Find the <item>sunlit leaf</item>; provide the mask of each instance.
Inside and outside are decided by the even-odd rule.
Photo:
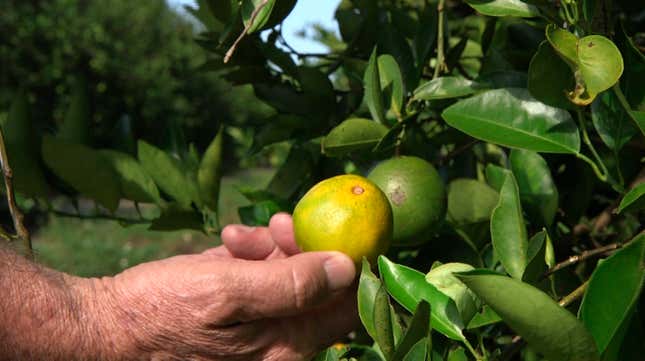
[[[371,55],[366,69],[364,75],[364,93],[365,101],[372,117],[376,122],[384,124],[386,122],[385,115],[383,96],[381,89],[377,50],[375,47]]]
[[[145,171],[139,162],[134,158],[128,154],[112,150],[100,150],[99,153],[111,166],[120,184],[120,188],[122,196],[127,199],[138,202],[142,202],[161,203],[161,197],[157,188],[153,180]]]
[[[483,15],[494,16],[530,17],[534,17],[540,15],[538,8],[520,0],[466,0],[466,3]]]
[[[329,132],[322,142],[322,149],[325,154],[329,156],[342,156],[358,150],[367,149],[372,149],[389,130],[383,125],[368,119],[360,118],[351,118],[344,121]]]

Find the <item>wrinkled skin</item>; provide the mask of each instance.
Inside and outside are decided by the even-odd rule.
[[[108,356],[115,359],[194,360],[299,360],[306,359],[352,330],[358,323],[355,289],[355,269],[352,261],[344,255],[334,252],[316,252],[300,253],[294,241],[292,221],[290,215],[280,214],[272,218],[269,227],[251,228],[239,225],[229,225],[222,232],[223,245],[196,255],[182,255],[133,267],[114,277],[93,281],[91,290],[98,293],[101,301],[87,307],[99,307],[105,319],[98,323],[109,326],[97,331],[100,335],[113,339],[109,346],[115,354]]]

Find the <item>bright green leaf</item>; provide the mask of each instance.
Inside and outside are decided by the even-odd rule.
[[[365,259],[362,260],[362,269],[357,293],[358,301],[358,310],[361,321],[369,335],[374,339],[377,337],[373,318],[375,301],[378,290],[382,285],[380,279],[374,275],[370,269],[370,263]]]
[[[410,312],[414,312],[418,304],[421,300],[425,300],[430,303],[432,310],[432,322],[433,328],[448,337],[455,340],[463,340],[464,337],[461,331],[463,328],[463,323],[456,306],[450,298],[439,291],[425,280],[425,275],[411,268],[397,264],[392,262],[384,256],[380,256],[378,260],[378,265],[381,276],[389,294],[400,304]]]
[[[527,253],[528,245],[527,234],[520,203],[519,190],[517,184],[513,175],[509,173],[506,177],[501,189],[498,203],[491,216],[491,232],[492,242],[495,252],[508,274],[517,279],[521,279],[527,264]]]
[[[493,273],[487,270],[478,270],[456,275],[499,315],[506,324],[526,340],[530,348],[542,354],[549,360],[568,361],[597,361],[599,357],[593,338],[582,323],[573,314],[561,307],[547,294],[532,286],[515,279]]]
[[[366,69],[364,75],[364,93],[365,101],[368,107],[374,121],[382,124],[386,123],[383,96],[381,89],[379,69],[378,62],[377,49],[374,48],[371,55]]]
[[[250,34],[259,30],[266,24],[269,19],[274,6],[277,0],[242,0],[241,9],[244,25],[248,27],[247,33]],[[256,11],[256,17],[252,20],[253,12]]]
[[[510,147],[550,153],[577,153],[580,148],[580,138],[577,127],[569,113],[565,110],[548,106],[534,99],[526,89],[514,88],[505,88],[492,90],[460,101],[445,109],[442,114],[443,118],[453,127],[478,139]]]
[[[152,178],[145,172],[143,168],[137,160],[128,154],[112,150],[100,150],[99,153],[111,166],[120,184],[121,193],[124,198],[137,202],[161,203],[161,197],[157,188]]]
[[[434,286],[441,292],[449,297],[455,302],[456,306],[459,311],[463,321],[467,324],[477,312],[480,306],[479,301],[475,294],[471,291],[457,278],[452,274],[455,272],[463,272],[475,269],[470,265],[462,263],[451,262],[434,267],[431,271],[426,274],[425,280]]]
[[[574,71],[578,63],[577,49],[578,39],[575,35],[553,24],[551,24],[546,27],[546,38],[553,48]]]
[[[325,154],[329,156],[342,156],[358,150],[370,149],[374,147],[389,130],[383,125],[368,119],[360,118],[351,118],[346,120],[331,130],[322,143],[322,149]]]
[[[433,79],[432,80],[422,84],[414,91],[413,100],[430,100],[455,98],[474,94],[477,90],[482,88],[482,86],[475,82],[462,77],[450,76],[446,76]]]
[[[52,136],[47,135],[43,137],[42,156],[45,163],[56,175],[80,193],[95,200],[113,213],[118,207],[120,194],[120,184],[109,163],[95,150],[80,144],[68,143]]]
[[[583,38],[578,41],[577,50],[577,54],[579,69],[582,75],[588,93],[594,96],[613,86],[618,80],[622,74],[624,67],[622,56],[615,44],[609,39],[600,35],[590,35]]]
[[[599,264],[590,279],[588,288],[583,299],[579,313],[580,317],[595,339],[598,349],[602,354],[616,338],[623,338],[625,333],[619,331],[627,325],[640,297],[645,279],[645,269],[642,265],[645,261],[645,234],[640,234],[626,246]]]
[[[558,203],[559,195],[549,167],[544,158],[535,152],[523,150],[512,150],[509,158],[512,170],[518,185],[523,208],[527,211],[531,219],[542,225],[549,227],[552,225],[558,208]]]
[[[625,211],[638,210],[645,208],[645,181],[638,184],[625,195],[621,201],[618,207],[618,213],[621,213]]]
[[[507,169],[491,163],[488,163],[485,169],[485,174],[487,183],[495,190],[498,192],[500,191],[505,180],[507,174],[512,171]]]
[[[378,65],[379,81],[382,93],[389,104],[384,104],[384,108],[389,108],[397,117],[401,117],[401,110],[403,107],[403,103],[405,91],[401,73],[398,63],[392,56],[388,54],[378,56]]]
[[[466,3],[483,15],[494,16],[526,17],[535,17],[540,14],[538,8],[520,0],[466,0]]]

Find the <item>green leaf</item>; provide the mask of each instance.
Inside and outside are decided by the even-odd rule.
[[[501,321],[501,319],[488,305],[484,305],[481,312],[477,313],[471,320],[467,325],[467,329],[473,329],[477,328],[496,323]]]
[[[162,209],[160,216],[151,223],[149,230],[156,231],[173,231],[185,229],[189,229],[202,231],[203,227],[202,216],[198,213],[190,209],[186,209],[182,204],[172,203]]]
[[[376,122],[384,124],[386,122],[383,98],[383,95],[381,90],[379,69],[378,62],[377,49],[374,48],[371,55],[366,69],[364,75],[364,91],[365,101],[368,107],[372,117]]]
[[[419,361],[430,360],[427,357],[429,352],[431,352],[431,346],[427,338],[422,338],[415,344],[411,347],[408,353],[404,356],[403,361]]]
[[[120,185],[109,163],[95,150],[80,144],[68,143],[52,136],[47,135],[43,137],[42,156],[45,163],[56,175],[80,193],[95,200],[113,213],[118,207],[120,195]]]
[[[416,65],[419,73],[421,72],[434,45],[437,37],[437,22],[438,20],[437,7],[427,3],[420,17],[418,30],[414,40],[414,44],[416,59]]]
[[[568,361],[597,361],[599,357],[593,338],[582,323],[568,311],[560,306],[548,295],[536,288],[520,281],[485,270],[478,270],[456,275],[499,315],[506,324],[526,340],[530,348],[542,354],[549,360]]]
[[[501,16],[522,17],[526,18],[539,16],[539,10],[534,6],[520,0],[466,0],[466,3],[483,15],[494,16]]]
[[[331,130],[322,143],[322,152],[329,156],[343,156],[358,150],[370,149],[374,147],[389,130],[383,125],[368,119],[360,118],[349,118]]]
[[[574,71],[578,64],[577,48],[578,44],[578,38],[573,34],[553,24],[549,24],[546,28],[546,38],[553,48]]]
[[[378,64],[379,81],[382,93],[387,100],[388,98],[388,104],[384,104],[384,108],[389,108],[397,117],[401,117],[401,110],[403,107],[403,103],[405,90],[403,84],[401,72],[397,61],[389,54],[379,55],[377,60]]]
[[[458,347],[450,350],[447,359],[447,361],[468,361],[468,358],[465,351],[463,347]]]
[[[631,115],[624,109],[615,93],[610,90],[599,95],[592,104],[591,109],[591,114],[594,127],[605,144],[617,154],[622,148],[638,131],[635,127],[631,119]]]
[[[419,341],[426,340],[430,336],[431,324],[430,326],[431,314],[431,306],[427,301],[421,300],[418,305],[409,326],[399,344],[397,345],[396,350],[392,359],[394,361],[402,361]]]
[[[422,84],[414,91],[413,100],[430,100],[455,98],[474,94],[477,90],[482,88],[482,86],[475,82],[462,77],[450,76],[446,76],[433,79],[432,80]]]
[[[546,239],[547,235],[545,230],[542,230],[529,239],[527,254],[527,265],[521,280],[526,282],[533,283],[540,280],[541,277],[547,269],[547,265],[545,259],[547,244]]]
[[[238,213],[242,223],[249,226],[268,226],[271,217],[275,214],[286,210],[278,203],[272,200],[265,200],[252,205],[238,208]]]
[[[568,91],[576,85],[570,68],[555,52],[553,48],[547,41],[543,41],[540,45],[537,51],[531,60],[528,72],[528,89],[533,97],[548,105],[559,108],[574,109],[574,104],[570,102],[566,95]]]
[[[548,165],[542,156],[535,152],[515,149],[511,151],[509,158],[512,170],[518,184],[522,205],[529,215],[531,220],[537,221],[536,223],[549,227],[552,225],[558,208],[558,203],[559,195]]]
[[[640,130],[643,135],[645,136],[645,111],[629,111],[630,116],[634,119]]]
[[[488,222],[493,211],[498,201],[499,196],[497,192],[486,184],[477,180],[464,178],[453,180],[448,187],[448,195],[447,218],[451,223],[458,225],[463,225],[484,222]]]
[[[475,269],[472,266],[464,263],[451,262],[440,265],[430,270],[425,277],[426,281],[434,286],[441,292],[449,297],[454,301],[463,321],[467,324],[477,312],[480,306],[480,303],[475,294],[471,291],[458,279],[452,273],[469,271]]]
[[[336,345],[334,345],[327,348],[317,355],[312,361],[340,361],[342,356],[350,349],[346,346],[340,347]]]
[[[76,143],[85,145],[89,145],[90,141],[90,129],[91,119],[90,106],[87,85],[84,77],[80,77],[74,80],[72,91],[72,95],[71,102],[67,110],[62,124],[57,134],[57,137],[69,143]]]
[[[381,285],[377,290],[374,302],[373,316],[375,332],[376,336],[375,340],[387,360],[391,360],[394,354],[395,348],[389,299],[386,289]]]
[[[626,33],[624,21],[620,21],[620,31],[616,30],[615,39],[624,57],[625,72],[621,79],[621,88],[625,92],[625,97],[630,105],[634,110],[645,111],[645,89],[642,85],[645,80],[645,56],[636,46],[633,39]],[[640,128],[645,136],[645,125]]]
[[[456,340],[463,340],[464,337],[461,331],[463,328],[463,324],[457,308],[453,300],[439,291],[425,280],[425,275],[411,268],[393,263],[384,256],[379,256],[378,261],[379,271],[388,292],[395,300],[410,312],[414,312],[418,304],[421,300],[425,300],[429,302],[432,309],[432,321],[433,328],[447,337]]]
[[[531,97],[526,89],[514,88],[505,88],[492,90],[460,101],[445,109],[442,114],[443,118],[453,127],[478,139],[510,147],[550,153],[578,153],[580,146],[580,137],[577,128],[570,115],[567,111],[545,105]]]
[[[222,175],[221,171],[222,161],[222,148],[223,128],[222,126],[206,150],[202,157],[197,174],[197,182],[199,187],[200,197],[205,205],[214,211],[218,211],[218,207],[220,184]]]
[[[269,19],[274,6],[277,0],[243,0],[241,6],[242,17],[245,27],[248,27],[247,33],[250,34],[259,30],[262,29]],[[251,24],[253,12],[261,6],[263,6],[257,13]],[[263,3],[267,4],[262,5]]]
[[[370,269],[370,263],[364,258],[362,262],[362,267],[357,294],[358,300],[358,313],[363,325],[370,336],[374,339],[377,337],[373,318],[376,295],[382,284],[379,278],[374,275]]]
[[[624,67],[623,60],[620,52],[614,43],[609,39],[600,35],[590,35],[580,39],[577,46],[577,54],[579,69],[584,80],[587,91],[590,95],[594,96],[612,87],[618,80],[622,74]]]
[[[492,188],[498,192],[500,191],[505,180],[507,173],[512,172],[505,168],[489,163],[485,169],[486,181]]]
[[[1,123],[5,143],[8,160],[13,173],[13,184],[16,192],[24,196],[31,197],[43,197],[48,195],[49,188],[40,164],[40,140],[38,134],[35,132],[32,119],[29,110],[29,105],[27,97],[24,93],[20,92],[14,96],[7,118]]]
[[[645,182],[641,182],[632,188],[623,198],[620,203],[618,207],[618,213],[621,213],[625,211],[637,211],[645,208]]]
[[[182,206],[187,207],[199,198],[196,179],[191,176],[191,173],[186,171],[180,160],[171,156],[162,150],[142,140],[138,140],[138,158],[144,169],[151,177],[161,190],[178,202]]]
[[[527,234],[520,203],[519,190],[514,176],[511,173],[507,174],[501,189],[498,203],[491,216],[491,234],[494,250],[508,274],[517,279],[521,279],[527,264],[527,253],[528,245]]]
[[[286,159],[274,175],[265,190],[281,199],[289,199],[304,185],[312,179],[313,172],[315,171],[315,163],[309,150],[302,146],[296,145],[292,146]]]
[[[645,261],[645,234],[640,234],[626,246],[599,264],[590,278],[589,285],[582,302],[579,313],[580,317],[593,336],[599,351],[603,353],[612,342],[620,342],[625,335],[621,330],[627,327],[642,291],[645,274],[645,269],[642,265]]]
[[[100,150],[99,153],[111,166],[120,184],[121,195],[125,198],[137,202],[161,203],[161,197],[157,188],[153,180],[144,170],[137,160],[128,154],[112,150]]]

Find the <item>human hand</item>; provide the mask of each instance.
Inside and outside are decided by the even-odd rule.
[[[251,228],[239,225],[227,226],[222,233],[223,246],[208,250],[201,254],[178,256],[133,267],[113,278],[103,279],[94,287],[101,301],[99,307],[105,310],[107,319],[99,321],[108,327],[102,331],[114,337],[115,358],[170,360],[180,359],[213,360],[301,360],[313,356],[316,352],[349,332],[358,322],[355,292],[353,285],[356,272],[352,261],[344,255],[336,252],[316,252],[300,253],[294,241],[291,217],[285,214],[273,216],[269,227]]]

